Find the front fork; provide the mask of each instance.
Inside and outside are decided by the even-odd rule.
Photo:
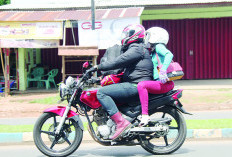
[[[69,105],[68,105],[65,110],[63,115],[58,126],[57,127],[56,132],[55,130],[55,134],[59,134],[62,127],[69,112],[71,108]]]
[[[80,127],[83,129],[83,125],[79,117],[79,115],[71,110],[71,106],[74,99],[75,94],[76,96],[77,88],[74,92],[74,94],[72,95],[68,104],[66,107],[57,106],[57,107],[50,108],[44,111],[45,112],[52,112],[61,116],[61,119],[56,129],[55,134],[59,134],[61,130],[63,125],[65,122],[66,118],[72,118],[76,121],[78,121]],[[78,118],[74,118],[72,117],[77,117],[78,115]]]
[[[57,106],[49,108],[44,111],[46,113],[53,113],[60,116],[61,118],[60,122],[59,123],[59,124],[56,129],[55,134],[59,134],[62,127],[66,119],[67,118],[72,119],[76,122],[77,122],[81,129],[84,130],[83,124],[78,114],[70,109],[70,108],[62,106]],[[57,131],[58,129],[59,127],[59,131]]]
[[[58,126],[57,125],[57,129],[55,133],[55,134],[59,134],[62,127],[69,112],[71,108],[71,105],[74,99],[75,94],[76,96],[77,90],[76,88],[73,95],[72,95],[70,100],[66,108],[64,113]]]

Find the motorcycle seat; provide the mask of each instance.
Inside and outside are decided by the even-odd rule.
[[[162,98],[160,97],[170,96],[176,92],[176,90],[172,90],[166,93],[160,94],[149,94],[149,101],[152,100]]]
[[[158,107],[169,104],[170,103],[173,101],[172,95],[178,91],[176,90],[172,90],[168,92],[163,94],[149,94],[149,102],[148,109],[151,110],[156,109]],[[128,103],[120,106],[118,106],[119,110],[124,114],[132,118],[136,117],[141,114],[141,105],[140,101],[135,99],[135,101],[133,102]]]

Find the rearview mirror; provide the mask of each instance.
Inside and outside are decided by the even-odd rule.
[[[88,68],[89,66],[89,62],[85,62],[83,65],[83,68]]]

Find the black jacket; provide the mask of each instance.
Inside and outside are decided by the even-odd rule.
[[[120,68],[124,68],[123,82],[126,82],[137,83],[141,81],[148,80],[152,80],[153,76],[153,65],[150,54],[149,54],[148,50],[144,48],[144,44],[142,43],[134,43],[129,45],[128,49],[123,51],[123,54],[122,54],[113,60],[104,62],[99,65],[98,64],[98,69],[103,71],[116,69]]]
[[[100,64],[107,61],[111,62],[113,60],[119,56],[123,53],[121,50],[121,46],[116,44],[116,45],[113,46],[108,48],[105,53],[103,57],[101,58],[100,63]],[[119,69],[110,70],[106,71],[102,71],[101,74],[104,76],[111,74],[118,74],[122,72],[123,70],[123,68],[119,68]]]

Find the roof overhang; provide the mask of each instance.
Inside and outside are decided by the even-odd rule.
[[[63,11],[0,11],[0,21],[55,21],[74,20],[91,20],[91,10],[65,10]],[[130,8],[124,8],[104,9],[96,9],[95,14],[95,19],[99,20],[110,19],[124,18],[137,17],[141,16],[142,12],[144,8],[142,7],[134,7]]]
[[[196,6],[194,7],[209,6],[220,6],[231,5],[232,1],[232,0],[95,0],[95,5],[96,9],[100,9],[119,8],[136,7],[155,8],[164,8],[183,7],[191,7]],[[91,0],[59,0],[41,1],[37,1],[23,0],[25,1],[29,1],[26,3],[22,3],[24,2],[19,3],[0,6],[0,10],[24,11],[33,10],[54,10],[71,10],[90,9],[91,7]]]
[[[59,46],[58,49],[58,55],[61,56],[98,56],[99,54],[98,47],[96,46]]]

